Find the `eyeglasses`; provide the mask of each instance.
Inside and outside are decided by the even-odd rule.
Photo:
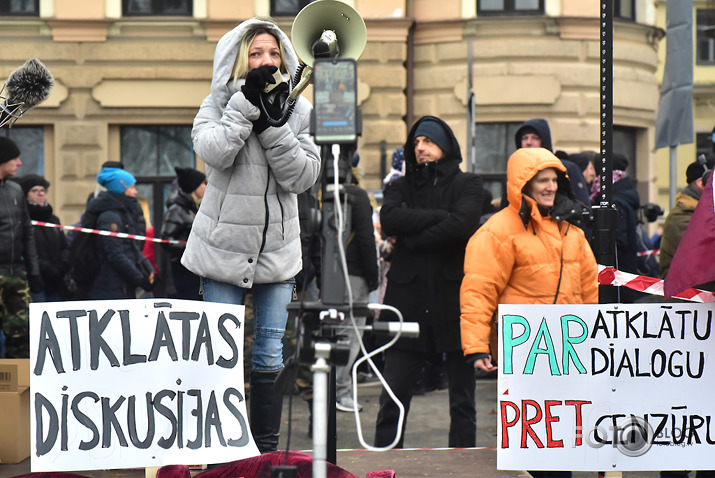
[[[46,194],[46,189],[41,187],[34,187],[36,188],[32,188],[29,192],[37,194]]]

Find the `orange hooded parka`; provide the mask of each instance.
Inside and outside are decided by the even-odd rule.
[[[507,188],[508,206],[491,217],[471,238],[466,248],[465,273],[460,292],[462,346],[465,356],[487,353],[497,356],[494,325],[498,304],[577,304],[598,302],[597,263],[582,230],[555,212],[556,206],[543,216],[536,201],[522,192],[525,185],[539,172],[548,168],[555,168],[559,179],[557,197],[569,188],[566,169],[558,158],[544,148],[517,149],[507,163]]]

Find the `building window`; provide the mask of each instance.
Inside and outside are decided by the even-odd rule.
[[[698,9],[696,18],[697,28],[696,38],[697,44],[697,65],[711,65],[715,64],[715,9]]]
[[[39,16],[39,0],[0,0],[0,15],[5,16]]]
[[[152,125],[138,126],[121,126],[120,140],[121,160],[126,170],[132,173],[136,177],[139,194],[148,200],[151,221],[156,231],[160,231],[164,208],[166,200],[174,187],[175,172],[174,166],[195,168],[195,158],[191,138],[191,126],[156,126]]]
[[[123,0],[122,4],[124,16],[191,16],[193,4],[192,0]]]
[[[544,0],[477,0],[477,15],[483,15],[524,14],[544,14]]]
[[[299,11],[310,3],[316,0],[271,0],[270,4],[271,16],[295,16]]]
[[[711,157],[715,152],[715,134],[707,132],[709,133],[696,133],[696,156],[703,154],[707,157]]]
[[[613,0],[613,17],[615,18],[635,21],[635,0]]]
[[[0,130],[0,135],[7,137],[16,143],[21,152],[20,156],[21,164],[15,176],[20,176],[28,174],[36,174],[44,176],[45,155],[44,154],[44,128],[41,126],[14,126],[11,128],[4,128]]]
[[[521,123],[477,123],[475,131],[475,163],[474,172],[480,175],[484,182],[485,188],[491,191],[493,198],[500,198],[506,192],[506,167],[508,159],[516,149],[515,140],[515,135]]]

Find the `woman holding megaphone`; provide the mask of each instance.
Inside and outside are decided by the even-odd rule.
[[[261,452],[275,451],[278,445],[283,396],[274,390],[273,383],[283,366],[282,339],[288,316],[286,307],[292,298],[295,276],[302,268],[297,195],[311,187],[319,177],[320,167],[319,151],[309,132],[311,104],[299,96],[292,114],[282,126],[272,126],[267,115],[279,120],[282,114],[282,104],[289,90],[290,75],[299,67],[299,61],[287,36],[271,20],[249,19],[225,34],[217,45],[214,58],[211,92],[204,100],[194,121],[192,136],[195,153],[205,161],[208,183],[181,261],[186,268],[201,277],[203,300],[212,302],[242,304],[250,291],[253,295],[255,330],[251,363],[249,419],[254,439]]]

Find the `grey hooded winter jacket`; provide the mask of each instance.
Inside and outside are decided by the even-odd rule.
[[[254,283],[273,283],[290,279],[301,270],[301,248],[297,202],[297,194],[310,188],[318,179],[320,168],[319,150],[309,133],[311,105],[301,96],[288,122],[280,127],[268,127],[260,136],[252,131],[252,120],[259,118],[259,110],[248,101],[240,90],[243,79],[235,86],[230,78],[242,35],[253,25],[261,24],[276,32],[282,43],[286,68],[292,75],[299,65],[297,57],[286,35],[272,23],[253,19],[244,22],[222,37],[215,51],[211,92],[204,100],[194,121],[192,136],[195,151],[206,164],[208,184],[200,207],[193,224],[181,262],[187,269],[200,276],[250,289]]]

